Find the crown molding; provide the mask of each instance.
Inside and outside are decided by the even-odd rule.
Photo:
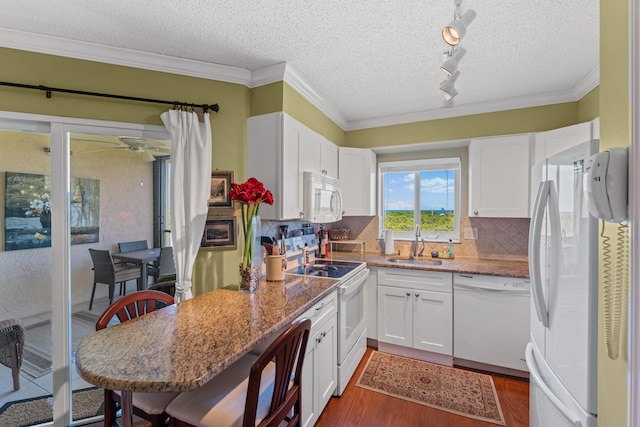
[[[15,49],[150,70],[244,85],[253,88],[280,81],[284,81],[343,130],[347,131],[448,118],[575,101],[579,100],[599,84],[599,66],[586,75],[573,89],[565,91],[458,106],[451,108],[441,108],[394,115],[349,121],[290,65],[284,62],[253,71],[237,67],[173,57],[123,48],[102,45],[15,30],[0,28],[0,46]],[[412,105],[407,104],[404,109],[413,110]]]
[[[251,87],[251,72],[245,69],[218,64],[173,57],[123,48],[113,47],[44,35],[0,28],[0,46],[15,49],[91,61],[144,69],[239,84]]]

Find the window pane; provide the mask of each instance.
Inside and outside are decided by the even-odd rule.
[[[385,173],[383,176],[383,186],[384,190],[383,203],[383,210],[384,228],[389,230],[400,231],[412,231],[414,227],[415,195],[415,174],[411,172],[400,172],[398,173]]]
[[[454,231],[455,227],[454,215],[455,203],[455,170],[447,169],[449,170],[442,170],[424,171],[420,173],[420,220],[421,230],[426,231]]]

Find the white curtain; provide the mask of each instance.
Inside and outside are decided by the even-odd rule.
[[[173,109],[162,114],[161,118],[172,138],[171,159],[170,199],[172,240],[176,270],[175,301],[178,302],[192,298],[192,269],[199,249],[208,211],[208,202],[210,191],[212,146],[209,113],[204,113],[204,123],[199,122],[197,114]]]

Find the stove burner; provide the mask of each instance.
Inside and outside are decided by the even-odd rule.
[[[286,273],[312,276],[316,277],[339,278],[349,275],[355,270],[359,269],[363,265],[362,263],[343,261],[321,260],[316,259],[314,263],[306,267],[300,266],[287,271]]]

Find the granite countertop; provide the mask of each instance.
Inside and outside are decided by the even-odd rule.
[[[369,266],[423,270],[473,274],[480,274],[520,278],[529,278],[529,271],[528,262],[523,260],[507,260],[480,258],[457,257],[453,259],[443,259],[426,257],[418,258],[418,261],[397,261],[393,262],[388,259],[393,257],[393,256],[370,253],[361,254],[352,252],[340,252],[334,251],[332,254],[333,259],[349,261],[364,261]],[[439,260],[443,263],[439,265],[428,262],[432,260]]]
[[[336,288],[339,280],[286,274],[283,282],[263,282],[255,293],[243,293],[226,289],[213,291],[126,322],[91,334],[83,338],[79,345],[76,358],[78,371],[83,379],[94,385],[113,390],[127,390],[137,392],[159,392],[192,390],[206,383],[270,336],[289,324],[317,302],[329,294]]]

